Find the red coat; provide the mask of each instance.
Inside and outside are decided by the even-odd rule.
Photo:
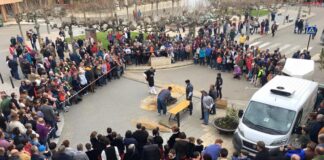
[[[248,71],[252,70],[252,63],[253,59],[250,55],[250,57],[248,57],[245,59],[246,63],[246,68],[247,66]]]

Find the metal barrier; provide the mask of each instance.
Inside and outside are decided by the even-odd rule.
[[[11,76],[9,77],[13,90],[15,87]]]
[[[1,72],[0,74],[0,79],[2,84],[4,84],[3,78]]]

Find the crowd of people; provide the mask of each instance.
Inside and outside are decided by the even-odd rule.
[[[19,80],[23,77],[19,91],[19,98],[15,92],[10,95],[1,91],[0,140],[0,159],[31,159],[76,160],[83,159],[97,160],[101,159],[126,160],[157,160],[161,159],[174,160],[192,159],[197,160],[222,160],[229,159],[248,160],[246,151],[229,156],[227,149],[222,147],[223,140],[216,138],[215,143],[204,147],[202,140],[189,137],[177,127],[172,128],[173,133],[166,143],[159,134],[159,128],[153,129],[151,136],[143,125],[138,124],[136,132],[126,131],[124,138],[115,132],[111,128],[107,128],[107,135],[98,134],[95,130],[90,136],[90,143],[85,144],[86,152],[81,144],[77,145],[75,149],[71,146],[69,140],[65,140],[59,145],[50,140],[56,138],[57,124],[60,120],[59,113],[67,110],[73,104],[79,103],[88,92],[95,92],[95,88],[105,85],[112,79],[119,79],[128,64],[143,65],[147,64],[151,56],[170,56],[173,62],[188,60],[192,58],[195,64],[205,65],[217,70],[225,72],[233,72],[233,78],[239,79],[243,78],[248,80],[256,86],[263,85],[275,75],[279,74],[286,57],[280,53],[279,48],[272,53],[268,50],[261,51],[257,46],[250,46],[249,37],[241,34],[238,41],[233,40],[241,28],[234,23],[226,22],[218,22],[199,29],[198,36],[193,38],[183,37],[180,33],[174,38],[162,32],[157,34],[152,33],[145,36],[141,31],[135,39],[131,39],[130,31],[108,33],[107,38],[110,46],[102,46],[102,42],[91,39],[83,40],[79,39],[73,42],[72,49],[66,45],[64,37],[60,37],[53,41],[47,38],[42,43],[38,52],[36,47],[37,35],[31,31],[32,48],[28,47],[19,36],[11,38],[10,53],[6,60],[13,78]],[[324,107],[323,99],[317,105],[318,112],[313,124],[302,129],[303,133],[309,133],[310,140],[302,147],[290,146],[286,148],[280,148],[275,159],[320,159],[324,153],[323,136],[320,131],[324,125],[323,113]],[[256,160],[266,160],[274,157],[267,151],[263,142],[258,142]],[[217,94],[221,97],[221,86],[223,82],[219,78],[216,84]],[[309,58],[309,52],[301,53],[293,58]],[[19,66],[23,75],[19,76]],[[150,91],[156,94],[154,88]],[[191,96],[189,90],[187,98]],[[208,124],[208,119],[203,122]],[[305,140],[308,134],[304,134]],[[267,25],[265,20],[265,31]]]

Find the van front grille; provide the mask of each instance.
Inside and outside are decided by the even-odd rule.
[[[243,146],[248,149],[252,151],[256,152],[256,144],[251,143],[247,141],[243,140]]]

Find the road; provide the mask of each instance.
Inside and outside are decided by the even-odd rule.
[[[262,49],[268,49],[271,51],[276,50],[274,49],[280,48],[281,53],[286,55],[286,57],[291,57],[293,53],[297,51],[297,50],[301,50],[306,49],[309,36],[305,34],[295,34],[293,33],[294,29],[294,25],[285,28],[278,31],[274,37],[268,36],[259,39],[251,43],[251,45],[258,46]],[[320,53],[322,47],[323,48],[324,47],[320,42],[320,37],[321,33],[324,28],[323,18],[324,8],[314,8],[313,6],[312,11],[317,15],[308,19],[309,25],[317,25],[318,31],[317,35],[313,41],[312,39],[309,46],[309,50],[311,53],[311,55],[316,55],[314,54]],[[281,25],[282,21],[278,24]]]

